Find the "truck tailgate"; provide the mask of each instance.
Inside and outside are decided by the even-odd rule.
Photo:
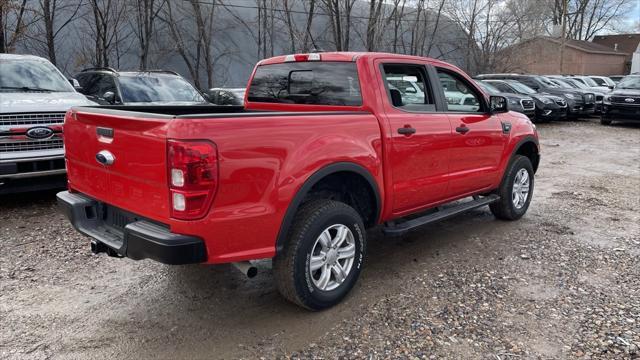
[[[171,120],[171,116],[140,114],[79,108],[67,113],[64,128],[67,165],[70,188],[112,205],[149,218],[161,221],[169,219],[169,193],[167,181],[166,148],[166,136],[168,124]],[[114,157],[113,164],[105,165],[97,160],[96,155],[102,151],[110,152]]]

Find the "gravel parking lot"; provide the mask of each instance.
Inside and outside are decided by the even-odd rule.
[[[253,358],[257,357],[372,358],[478,358],[489,359],[586,358],[640,359],[640,129],[637,125],[602,126],[594,119],[539,125],[543,156],[529,213],[519,222],[497,222],[485,208],[398,238],[384,238],[378,228],[371,230],[368,260],[359,283],[344,303],[327,311],[312,314],[284,301],[273,286],[269,262],[260,263],[260,275],[247,280],[231,266],[167,266],[150,261],[135,261],[91,255],[87,239],[75,232],[55,207],[55,192],[0,197],[0,355],[4,358]]]

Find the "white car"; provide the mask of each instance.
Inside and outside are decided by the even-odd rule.
[[[578,81],[586,86],[588,90],[599,92],[605,94],[611,91],[611,90],[612,89],[607,86],[599,86],[597,82],[596,82],[588,76],[569,76],[568,78]]]
[[[609,89],[613,89],[614,86],[615,88],[616,83],[610,78],[606,76],[589,76],[592,80],[600,86],[608,87]]]
[[[83,95],[77,92],[72,85],[55,66],[45,59],[28,55],[0,54],[0,194],[62,187],[66,186],[62,127],[66,111],[73,106],[96,105]]]

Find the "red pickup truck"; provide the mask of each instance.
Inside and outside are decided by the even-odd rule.
[[[337,304],[354,286],[365,260],[366,228],[379,225],[388,235],[399,235],[429,223],[488,204],[495,217],[512,221],[524,215],[531,201],[539,154],[537,129],[524,115],[507,110],[506,98],[486,95],[464,72],[449,64],[428,58],[378,53],[338,53],[290,54],[260,61],[255,68],[246,91],[244,107],[204,106],[176,106],[76,107],[67,113],[64,126],[68,190],[58,194],[59,204],[78,231],[91,237],[91,251],[139,260],[147,258],[169,264],[205,263],[210,264],[233,263],[240,268],[249,268],[250,260],[272,258],[275,282],[284,297],[308,309],[319,310]]]

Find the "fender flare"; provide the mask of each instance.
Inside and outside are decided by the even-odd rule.
[[[536,163],[533,163],[534,172],[538,172],[537,171],[539,165],[540,157],[540,148],[538,139],[531,135],[527,135],[518,141],[514,147],[509,159],[507,166],[513,157],[525,144],[529,143],[533,143],[537,150],[537,159]]]
[[[302,202],[314,185],[327,176],[339,172],[352,172],[362,176],[369,184],[374,194],[376,204],[375,215],[376,222],[379,217],[381,210],[381,201],[380,192],[375,179],[367,169],[360,165],[350,162],[341,162],[328,165],[318,170],[308,178],[294,196],[288,207],[280,227],[276,241],[276,256],[282,251],[290,228],[296,213]]]

